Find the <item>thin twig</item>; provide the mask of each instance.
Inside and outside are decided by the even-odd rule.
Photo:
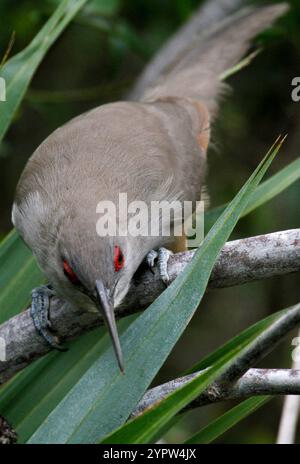
[[[283,395],[287,394],[294,395],[300,395],[300,370],[290,369],[250,369],[228,390],[224,391],[220,396],[216,397],[208,396],[203,396],[189,405],[189,409],[214,403],[226,400],[238,400],[247,398],[252,396],[271,395]],[[171,393],[187,384],[191,380],[205,371],[200,371],[193,374],[173,380],[164,384],[148,390],[145,394],[132,415],[134,417],[142,413],[146,410],[166,397]]]
[[[291,308],[287,311],[252,342],[246,347],[236,359],[218,378],[206,391],[202,393],[196,401],[197,405],[202,405],[202,401],[206,402],[208,398],[216,401],[230,390],[241,377],[252,367],[260,361],[280,343],[288,334],[292,330],[300,324],[300,303]]]
[[[285,312],[247,346],[230,366],[202,393],[190,404],[188,408],[194,408],[217,402],[224,400],[242,398],[255,395],[294,394],[300,394],[300,369],[284,370],[271,370],[251,369],[256,363],[260,361],[284,339],[288,333],[300,324],[300,302]],[[134,412],[133,415],[137,415],[145,410],[165,397],[173,391],[179,388],[204,371],[200,371],[152,389],[146,393]]]
[[[223,248],[213,270],[209,284],[209,288],[222,288],[269,277],[300,271],[300,229],[296,229],[229,242]],[[0,384],[11,378],[14,374],[50,351],[50,348],[38,334],[33,326],[29,311],[29,309],[10,319],[0,326],[0,336],[6,343],[6,361],[0,363]],[[51,320],[53,328],[63,341],[68,341],[93,328],[102,324],[101,316],[95,313],[89,313],[83,309],[79,310],[72,307],[66,302],[54,297],[51,301]],[[164,289],[157,272],[153,274],[144,268],[134,280],[131,288],[121,307],[116,309],[117,317],[123,317],[146,308],[155,300]],[[171,257],[168,269],[171,281],[181,272],[193,257],[194,251],[177,254]]]

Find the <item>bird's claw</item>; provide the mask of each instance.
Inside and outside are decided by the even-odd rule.
[[[163,247],[161,247],[158,251],[154,250],[151,250],[148,254],[146,258],[147,263],[151,272],[154,273],[154,267],[156,259],[158,263],[158,269],[160,278],[165,285],[168,286],[170,281],[169,275],[168,272],[168,262],[170,257],[173,253],[169,250]]]
[[[60,344],[57,337],[52,333],[53,331],[51,322],[49,318],[50,301],[50,297],[54,295],[54,291],[50,285],[43,285],[43,286],[36,288],[32,290],[32,301],[30,310],[30,314],[34,325],[37,331],[44,340],[49,345],[53,348],[60,351],[67,351],[67,348]]]
[[[168,263],[169,259],[172,254],[172,252],[171,251],[163,247],[159,249],[158,256],[158,262],[159,274],[161,279],[166,286],[168,286],[170,281],[169,275],[168,272]]]
[[[146,259],[148,267],[149,267],[150,271],[154,274],[154,272],[155,260],[156,260],[158,256],[158,252],[155,250],[151,250],[147,255]]]

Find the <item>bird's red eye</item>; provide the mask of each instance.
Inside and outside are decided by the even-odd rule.
[[[66,260],[63,260],[63,269],[64,273],[71,283],[75,285],[78,285],[80,282],[78,278],[75,273]]]
[[[119,246],[115,246],[114,251],[114,264],[115,272],[117,272],[124,267],[124,256]]]

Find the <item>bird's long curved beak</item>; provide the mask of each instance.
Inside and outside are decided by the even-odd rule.
[[[118,335],[113,306],[109,297],[108,292],[106,288],[101,280],[96,280],[96,287],[97,297],[99,305],[99,311],[101,312],[110,335],[117,360],[121,372],[124,372],[123,356]]]

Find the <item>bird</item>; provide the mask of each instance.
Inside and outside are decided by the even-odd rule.
[[[220,98],[224,93],[224,85],[219,78],[221,74],[236,64],[248,50],[252,39],[287,11],[288,5],[282,4],[244,8],[226,18],[194,38],[159,77],[135,100],[127,100],[104,104],[76,117],[57,129],[42,142],[29,159],[17,185],[12,211],[12,221],[19,234],[35,256],[50,285],[33,291],[31,311],[34,326],[49,345],[61,349],[51,334],[49,310],[49,297],[54,293],[79,308],[100,312],[109,331],[119,367],[124,372],[124,362],[115,319],[115,310],[123,301],[140,266],[145,260],[152,270],[157,260],[161,279],[168,285],[167,263],[171,253],[186,250],[186,234],[174,235],[175,218],[162,219],[163,234],[158,235],[138,236],[130,234],[113,234],[100,236],[97,232],[97,204],[108,201],[116,205],[121,193],[126,193],[129,202],[140,201],[149,206],[151,202],[162,200],[196,203],[200,199],[205,180],[211,125],[216,117]],[[124,218],[117,216],[120,228],[128,232]],[[164,233],[165,227],[172,225],[170,235]]]

